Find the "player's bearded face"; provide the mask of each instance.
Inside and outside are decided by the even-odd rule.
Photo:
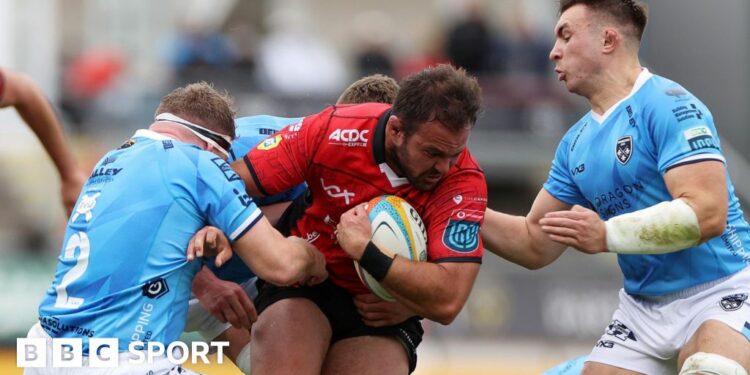
[[[456,163],[458,157],[465,149],[470,131],[468,128],[458,133],[452,132],[439,123],[432,124],[428,123],[422,125],[416,132],[404,137],[402,143],[395,145],[393,159],[402,175],[418,190],[426,191],[434,189]]]

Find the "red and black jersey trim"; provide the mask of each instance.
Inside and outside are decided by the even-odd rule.
[[[385,137],[386,125],[392,113],[392,109],[389,109],[381,115],[375,128],[372,143],[372,149],[375,162],[376,166],[385,162]]]
[[[245,164],[255,184],[260,192],[265,196],[270,196],[267,191],[263,188],[257,175],[247,155],[246,154],[243,158]]]

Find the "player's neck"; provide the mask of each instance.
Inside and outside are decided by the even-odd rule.
[[[608,111],[613,106],[630,94],[642,70],[640,63],[636,60],[618,67],[613,67],[602,72],[599,78],[595,84],[596,89],[588,98],[594,113],[602,115]]]

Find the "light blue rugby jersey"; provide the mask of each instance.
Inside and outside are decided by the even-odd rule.
[[[264,115],[242,117],[235,119],[236,132],[237,138],[233,141],[229,159],[230,163],[242,159],[249,151],[260,143],[286,126],[299,123],[303,118],[287,118]],[[221,279],[241,283],[255,276],[255,275],[236,254],[220,268],[215,267],[213,259],[205,264]],[[262,206],[285,201],[290,201],[296,198],[307,190],[304,183],[286,191],[269,197],[252,198],[258,206]]]
[[[247,196],[241,180],[224,160],[195,146],[172,140],[149,130],[140,130],[120,148],[110,152],[98,163],[86,184],[68,223],[54,281],[39,307],[40,324],[53,337],[84,338],[84,352],[88,351],[88,338],[119,338],[119,351],[125,351],[131,341],[160,342],[166,345],[178,338],[184,328],[193,277],[202,264],[197,261],[187,263],[186,249],[190,239],[196,231],[208,224],[221,228],[233,241],[242,236],[262,217],[262,213]]]
[[[596,210],[603,220],[619,215],[639,210],[672,199],[662,177],[670,168],[699,161],[714,160],[725,162],[712,115],[703,103],[677,83],[644,70],[638,77],[632,93],[602,116],[589,112],[566,133],[557,150],[545,188],[551,195],[568,204],[577,204]],[[734,188],[727,174],[729,204],[727,225],[723,234],[695,247],[668,254],[656,255],[618,255],[618,261],[625,278],[625,289],[628,293],[640,295],[660,295],[670,293],[736,273],[750,263],[750,256],[744,246],[750,243],[749,228],[734,192]]]

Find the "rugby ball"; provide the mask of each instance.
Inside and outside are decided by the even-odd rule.
[[[427,239],[425,226],[416,210],[411,205],[401,198],[393,195],[383,195],[369,201],[366,207],[371,225],[372,235],[371,240],[381,251],[390,256],[397,255],[408,260],[415,262],[425,261],[427,257],[426,246]],[[355,261],[355,268],[362,282],[376,295],[384,300],[392,302],[396,300],[366,271]]]

